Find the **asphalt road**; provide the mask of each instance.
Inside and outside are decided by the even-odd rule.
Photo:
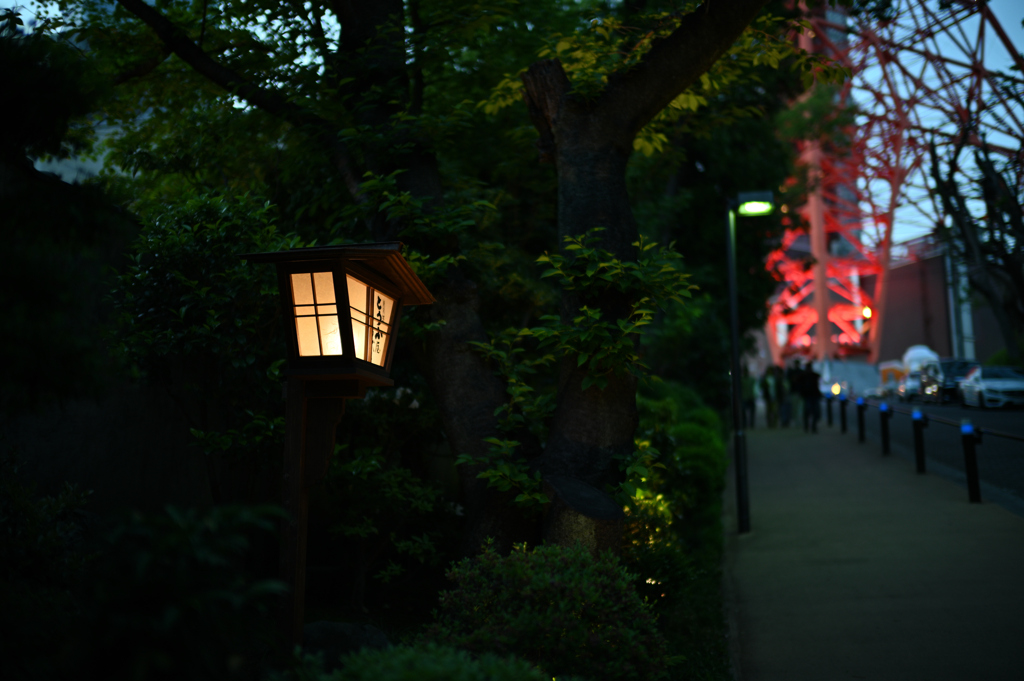
[[[998,503],[1019,514],[1024,515],[1024,409],[983,410],[952,405],[922,404],[918,402],[903,404],[894,401],[889,403],[893,413],[890,423],[890,440],[893,455],[913,461],[913,430],[911,412],[916,409],[929,416],[929,424],[924,431],[924,443],[928,472],[965,483],[963,445],[960,427],[963,419],[969,419],[974,426],[982,431],[982,442],[976,446],[983,500]],[[865,416],[865,433],[867,442],[881,449],[881,429],[878,402],[869,401]],[[856,405],[851,401],[847,407],[848,433],[853,439],[857,438]],[[838,402],[833,407],[833,428],[840,428]],[[1020,439],[1001,437],[996,433],[1003,433]]]

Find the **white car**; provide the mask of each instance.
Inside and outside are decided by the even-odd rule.
[[[919,371],[913,371],[902,378],[897,389],[897,396],[900,402],[911,401],[916,397],[920,397],[921,381],[921,375]]]
[[[1024,373],[1017,369],[1005,366],[980,366],[973,368],[961,384],[962,403],[966,406],[976,406],[982,408],[1015,405],[1024,405]]]

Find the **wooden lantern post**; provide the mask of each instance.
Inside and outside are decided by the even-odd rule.
[[[283,480],[283,504],[288,516],[282,523],[281,574],[290,588],[282,606],[281,621],[287,642],[301,644],[304,615],[305,570],[309,489],[324,478],[334,449],[336,428],[344,412],[345,400],[364,397],[367,387],[393,386],[390,371],[402,307],[433,303],[434,298],[401,255],[402,243],[388,242],[332,247],[319,247],[243,255],[244,260],[256,263],[273,263],[277,268],[280,298],[287,329],[286,440]]]

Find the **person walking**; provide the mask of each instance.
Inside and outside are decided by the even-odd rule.
[[[820,384],[820,375],[813,368],[812,364],[808,362],[807,367],[802,371],[801,382],[801,395],[803,399],[804,414],[803,415],[805,432],[816,433],[818,420],[820,419],[820,401],[821,397]]]
[[[785,371],[779,366],[773,367],[776,378],[776,401],[779,406],[779,415],[780,427],[788,429],[791,418],[790,390]]]
[[[797,358],[787,370],[787,379],[789,386],[789,401],[791,408],[792,419],[797,426],[803,421],[803,400],[801,392],[802,374],[801,362]]]
[[[775,366],[769,366],[761,380],[760,385],[762,396],[765,402],[766,408],[766,418],[768,428],[776,428],[778,421],[777,380],[774,371]]]
[[[754,429],[756,410],[756,398],[757,382],[755,378],[751,375],[748,367],[744,366],[742,372],[741,386],[742,390],[742,409],[743,413],[744,427]]]

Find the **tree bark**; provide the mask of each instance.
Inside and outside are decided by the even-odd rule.
[[[635,135],[670,102],[689,87],[724,54],[765,4],[765,0],[739,0],[732,2],[707,2],[682,20],[678,28],[666,38],[657,41],[636,67],[609,76],[608,84],[598,98],[586,99],[575,97],[569,80],[557,59],[535,63],[522,75],[528,112],[540,135],[541,161],[553,159],[557,165],[559,238],[580,236],[592,228],[601,227],[601,247],[621,260],[634,260],[638,232],[627,192],[626,171]],[[558,399],[546,450],[538,463],[545,475],[569,476],[599,487],[619,478],[613,458],[633,452],[633,437],[638,421],[635,377],[624,372],[608,376],[607,388],[582,388],[587,366],[577,367],[576,357],[562,359]],[[562,320],[567,323],[582,304],[599,307],[605,320],[626,319],[634,299],[628,295],[593,300],[567,292],[562,299]]]

